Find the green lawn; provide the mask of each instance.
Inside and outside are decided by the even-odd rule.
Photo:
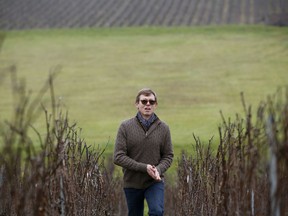
[[[82,135],[89,144],[99,145],[103,148],[109,141],[107,153],[112,152],[117,129],[121,121],[136,114],[134,102],[137,91],[143,87],[150,87],[158,93],[159,103],[157,113],[159,117],[170,125],[173,141],[177,156],[182,149],[189,150],[194,142],[192,134],[194,133],[206,143],[213,135],[217,145],[218,133],[217,128],[221,121],[219,110],[223,111],[224,115],[234,117],[235,113],[243,113],[240,97],[240,92],[244,92],[247,104],[252,104],[254,114],[258,103],[277,90],[277,88],[288,84],[288,28],[256,26],[251,27],[243,26],[225,27],[158,28],[89,29],[67,30],[41,30],[10,32],[5,33],[6,37],[0,55],[0,63],[1,69],[14,63],[17,67],[19,77],[26,78],[28,89],[32,89],[32,96],[38,91],[46,79],[52,67],[59,65],[63,68],[55,81],[56,94],[68,110],[71,122],[77,122],[78,126],[82,128]],[[11,116],[12,101],[9,78],[1,77],[0,82],[0,121]],[[37,128],[44,127],[40,120],[34,123]]]

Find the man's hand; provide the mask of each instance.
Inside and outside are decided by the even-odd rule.
[[[153,166],[149,164],[147,166],[147,172],[151,177],[157,181],[161,181],[161,178],[158,171],[154,165]]]

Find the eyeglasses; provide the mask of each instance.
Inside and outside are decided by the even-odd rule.
[[[143,105],[147,105],[148,101],[150,105],[153,105],[157,102],[154,100],[147,100],[143,99],[145,100],[140,100]]]

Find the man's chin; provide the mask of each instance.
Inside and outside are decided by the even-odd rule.
[[[144,115],[145,118],[149,118],[152,114],[151,112],[145,112]]]

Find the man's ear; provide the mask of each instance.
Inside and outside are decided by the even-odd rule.
[[[139,106],[138,108],[139,102],[135,102],[135,106],[137,109],[138,110],[139,110]]]

